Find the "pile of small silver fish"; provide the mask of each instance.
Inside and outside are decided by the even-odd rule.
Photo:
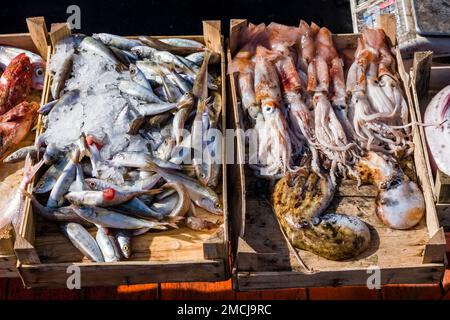
[[[63,234],[89,259],[96,262],[115,261],[131,257],[131,237],[153,230],[165,230],[183,224],[194,230],[209,230],[219,227],[214,221],[224,214],[220,196],[221,164],[214,158],[221,154],[219,140],[207,138],[206,133],[210,128],[220,130],[221,97],[217,90],[221,78],[212,76],[208,66],[218,62],[218,54],[210,51],[201,43],[192,40],[175,38],[158,40],[149,36],[130,39],[101,32],[92,36],[75,35],[60,41],[50,62],[49,69],[53,77],[50,90],[54,100],[40,108],[45,130],[37,139],[34,146],[17,151],[17,160],[32,153],[44,169],[31,194],[24,192],[31,200],[35,211],[47,220],[57,222]],[[207,155],[189,162],[196,146]],[[200,208],[212,214],[210,220],[203,219],[195,212]],[[97,228],[95,239],[87,229],[93,226]]]

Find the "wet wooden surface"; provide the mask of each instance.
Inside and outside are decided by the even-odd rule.
[[[332,287],[300,289],[267,290],[261,291],[239,292],[233,292],[231,280],[219,282],[170,283],[150,284],[110,287],[90,287],[79,290],[59,289],[24,289],[20,279],[0,279],[0,300],[17,300],[21,299],[54,300],[68,299],[73,300],[159,300],[242,300],[250,299],[257,300],[367,300],[418,299],[437,300],[441,299],[450,300],[450,267],[446,272],[440,285],[390,285],[384,286],[379,290],[370,290],[365,287]],[[447,240],[447,258],[450,258],[450,232],[446,234]]]

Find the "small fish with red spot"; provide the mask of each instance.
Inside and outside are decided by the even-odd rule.
[[[150,195],[156,194],[161,192],[161,189],[156,189],[137,191],[122,190],[118,190],[113,188],[107,188],[101,191],[84,191],[70,192],[64,196],[66,199],[73,204],[78,205],[95,206],[106,207],[115,206],[121,204],[130,200],[134,198],[145,194]]]
[[[166,230],[168,226],[175,228],[178,228],[175,224],[167,222],[161,222],[145,220],[125,215],[108,208],[92,207],[88,206],[80,207],[74,204],[70,206],[75,212],[77,214],[84,219],[98,226],[106,228],[130,230],[149,229]]]

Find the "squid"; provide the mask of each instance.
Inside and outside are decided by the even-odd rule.
[[[359,39],[354,61],[349,70],[346,83],[347,91],[351,96],[351,105],[354,112],[352,121],[354,130],[359,140],[367,151],[374,150],[397,155],[404,150],[409,155],[413,149],[413,145],[409,138],[409,132],[405,130],[408,126],[408,110],[397,80],[390,70],[393,60],[385,40],[385,36],[383,30],[368,29],[363,32],[363,38]]]
[[[281,82],[283,99],[287,106],[287,117],[291,126],[291,135],[295,149],[301,149],[302,145],[302,141],[306,142],[312,156],[312,168],[317,174],[322,175],[322,171],[320,167],[320,163],[317,139],[314,132],[314,118],[306,104],[303,97],[304,89],[299,73],[298,73],[292,52],[288,49],[288,45],[292,45],[294,41],[288,42],[288,36],[279,38],[282,31],[286,34],[290,35],[292,34],[296,35],[292,27],[284,27],[288,30],[284,30],[276,24],[276,37],[272,35],[270,41],[271,46],[275,51],[266,50],[264,53],[274,64]]]
[[[252,119],[256,119],[261,110],[259,105],[256,100],[254,85],[254,70],[255,68],[254,57],[257,45],[262,42],[267,36],[266,28],[264,24],[257,25],[259,26],[250,25],[242,34],[239,41],[242,47],[228,67],[228,73],[238,72],[238,82],[243,109]]]
[[[266,56],[266,48],[259,46],[257,48],[255,62],[255,88],[256,100],[261,106],[262,114],[265,122],[263,127],[267,138],[266,146],[270,156],[263,160],[268,160],[267,166],[272,169],[277,168],[282,172],[291,171],[295,171],[295,168],[291,166],[292,146],[292,142],[289,133],[289,128],[283,113],[281,91],[276,69],[275,67]]]
[[[348,173],[358,179],[356,173],[352,168],[358,154],[358,145],[353,140],[353,133],[345,111],[346,107],[346,100],[342,66],[332,41],[331,34],[327,28],[320,28],[316,35],[315,44],[316,55],[310,62],[308,66],[308,91],[313,94],[313,100],[315,116],[315,132],[317,140],[320,144],[322,153],[330,162],[330,173],[335,184],[335,176],[338,172],[345,177]],[[311,45],[308,45],[308,52],[311,52]],[[329,96],[331,96],[331,103]]]

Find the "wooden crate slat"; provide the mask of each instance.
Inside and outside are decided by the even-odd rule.
[[[435,189],[438,203],[441,203],[450,204],[450,177],[438,169],[436,173]]]
[[[68,277],[67,268],[70,266],[80,267],[81,281],[81,287],[101,286],[128,285],[157,282],[164,282],[173,281],[177,282],[190,281],[219,281],[225,279],[225,264],[224,260],[205,260],[203,261],[180,261],[176,262],[170,261],[163,262],[133,261],[126,261],[114,263],[94,263],[90,262],[72,263],[62,263],[27,265],[21,265],[19,269],[21,276],[27,287],[39,287],[58,288],[65,287]]]
[[[46,60],[47,56],[42,49],[47,47],[47,36],[44,17],[36,17],[27,19],[29,33],[5,34],[0,34],[0,45],[4,45],[11,46],[23,49],[39,54]],[[7,226],[0,231],[0,277],[18,277],[16,266],[16,258],[14,254],[14,246],[15,236],[12,226]],[[10,188],[11,192],[17,186],[22,178],[24,162],[9,164],[0,163],[0,180],[2,183],[0,190],[1,195],[10,193],[4,188]],[[27,99],[31,101],[41,102],[44,91],[40,92],[32,89]],[[24,140],[15,147],[19,148],[33,144],[34,138],[34,133],[30,132]],[[8,198],[2,198],[2,201],[8,201]]]
[[[308,274],[290,271],[266,272],[238,272],[237,277],[237,289],[243,291],[268,289],[273,288],[280,289],[284,288],[305,287],[315,287],[330,286],[334,287],[341,286],[358,286],[367,282],[368,274],[366,269],[358,270],[336,270],[323,272],[319,272],[315,274]],[[424,264],[426,265],[417,266],[394,268],[386,268],[381,271],[381,284],[435,284],[439,282],[442,276],[444,270],[444,266],[440,264]]]
[[[435,94],[441,90],[444,86],[449,85],[450,65],[433,66],[433,54],[430,50],[424,52],[415,52],[414,57],[413,66],[411,72],[412,83],[411,84],[411,92],[413,99],[415,111],[418,121],[423,122],[423,117],[427,106]],[[431,154],[427,146],[425,132],[424,128],[420,126],[419,130],[423,144],[424,155],[427,171],[432,188],[433,196],[436,203],[438,217],[440,224],[444,227],[450,227],[450,220],[446,214],[450,209],[450,177],[446,175],[437,168],[435,164],[432,164]]]

